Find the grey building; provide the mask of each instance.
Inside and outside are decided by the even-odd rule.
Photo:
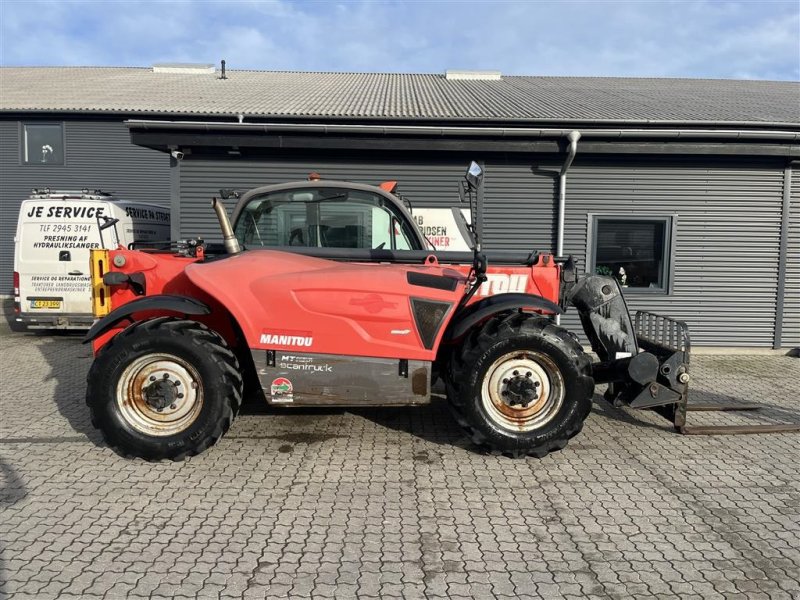
[[[792,82],[603,78],[511,77],[492,72],[450,72],[440,75],[228,71],[225,75],[212,67],[176,66],[147,68],[0,68],[0,274],[10,284],[13,234],[19,204],[32,187],[108,188],[130,198],[171,204],[174,236],[220,237],[208,200],[222,188],[243,188],[304,178],[313,170],[327,178],[372,183],[395,179],[415,207],[447,207],[457,202],[456,187],[469,160],[480,160],[486,169],[485,191],[479,203],[481,233],[487,249],[556,250],[563,230],[562,254],[574,254],[583,269],[625,273],[628,304],[687,320],[697,346],[790,347],[800,345],[800,84]],[[568,154],[570,131],[580,132],[575,158],[564,177],[565,195],[559,193],[560,174]]]

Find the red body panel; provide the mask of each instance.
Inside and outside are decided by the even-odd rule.
[[[524,293],[540,296],[558,304],[560,285],[560,268],[552,261],[552,257],[546,256],[541,258],[541,263],[531,267],[489,264],[487,274],[488,280],[484,282],[469,303],[474,302],[486,297],[504,293]],[[465,275],[469,273],[470,265],[453,265],[454,268],[460,271]],[[543,264],[545,259],[548,264]]]
[[[212,314],[197,316],[197,320],[220,332],[229,343],[233,343],[235,336],[222,306],[213,298],[191,283],[185,272],[187,266],[199,260],[169,253],[120,249],[109,251],[109,270],[127,273],[142,272],[146,277],[146,295],[167,294],[190,297],[203,302],[212,307]],[[128,285],[112,287],[110,299],[112,310],[140,298]],[[124,321],[116,327],[93,340],[92,345],[95,354],[111,339],[128,325],[128,321]],[[164,314],[141,312],[132,315],[136,322]],[[118,256],[123,257],[125,261],[122,267],[114,266],[114,259]]]
[[[227,313],[231,314],[243,332],[248,347],[341,355],[433,360],[447,323],[468,288],[466,277],[471,268],[467,265],[411,264],[369,264],[334,261],[274,250],[251,250],[224,259],[204,261],[171,254],[118,250],[110,252],[112,257],[125,256],[123,268],[111,267],[115,271],[144,273],[147,284],[147,295],[170,294],[194,298],[210,305],[212,314],[195,318],[222,334],[232,346],[236,341]],[[510,292],[536,294],[557,303],[560,269],[549,256],[543,257],[533,267],[489,265],[488,279],[470,301],[475,302],[486,296]],[[451,305],[432,347],[426,350],[419,334],[412,311],[411,298],[445,302]],[[458,279],[454,291],[410,284],[407,277],[409,271]],[[111,304],[112,309],[138,298],[128,286],[112,287]],[[95,353],[128,323],[124,323],[94,341]],[[136,321],[157,315],[136,313]]]
[[[234,316],[244,333],[250,348],[271,348],[328,354],[433,360],[436,352],[425,349],[418,335],[410,303],[411,297],[450,303],[450,313],[465,294],[467,280],[456,270],[436,265],[363,264],[339,262],[272,250],[253,250],[217,262],[190,265],[186,270],[187,277],[199,288],[213,294]],[[406,278],[409,271],[459,278],[459,283],[454,291],[410,285]],[[444,331],[440,328],[436,342]]]

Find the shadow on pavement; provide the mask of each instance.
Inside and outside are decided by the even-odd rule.
[[[27,490],[23,482],[15,470],[0,457],[0,507],[4,508],[12,506],[24,499],[27,495]],[[0,598],[7,597],[8,593],[7,585],[8,579],[6,572],[4,553],[5,549],[4,545],[0,542]]]
[[[405,433],[417,438],[433,444],[459,447],[477,452],[483,453],[482,449],[471,442],[451,414],[445,397],[434,394],[430,404],[407,407],[349,409],[353,413],[384,428]]]
[[[596,415],[607,420],[633,425],[637,427],[646,428],[669,432],[675,430],[671,423],[659,416],[659,422],[653,423],[636,417],[636,411],[627,411],[615,407],[603,398],[602,394],[594,394],[593,401],[592,414]],[[651,414],[649,410],[647,414]]]
[[[86,375],[92,360],[91,346],[81,344],[83,332],[63,332],[53,331],[44,333],[30,333],[24,335],[32,335],[42,338],[37,344],[39,350],[49,367],[49,371],[44,377],[44,381],[55,379],[56,383],[52,398],[59,412],[74,431],[84,436],[97,446],[104,446],[101,435],[91,424],[89,410],[85,403]]]
[[[429,405],[370,408],[290,408],[269,406],[263,398],[250,397],[243,404],[240,415],[257,415],[267,418],[272,415],[286,417],[329,416],[350,413],[387,429],[404,433],[430,443],[457,447],[481,454],[487,453],[485,449],[472,443],[452,416],[445,396],[434,394],[432,401]],[[673,431],[672,425],[666,421],[653,423],[637,418],[635,413],[615,408],[603,399],[602,395],[594,394],[592,412],[601,418],[650,429],[669,432]],[[256,437],[271,438],[275,436],[266,434],[257,436],[249,435],[244,437]],[[237,438],[236,434],[227,437]]]
[[[466,437],[451,415],[443,397],[434,394],[432,404],[416,406],[346,408],[324,407],[279,407],[268,405],[263,397],[252,395],[244,400],[239,416],[256,416],[267,419],[271,416],[277,416],[285,418],[297,417],[299,422],[308,417],[317,417],[321,418],[349,413],[388,429],[405,433],[431,443],[456,446],[478,450]],[[284,439],[271,433],[242,435],[232,432],[225,436],[230,439],[255,438]],[[312,437],[317,434],[303,433]],[[345,438],[348,432],[342,431]]]
[[[761,398],[740,398],[700,388],[692,391],[690,387],[689,404],[696,403],[711,404],[725,406],[734,406],[742,404],[755,404],[759,406],[759,410],[747,411],[737,411],[727,413],[748,419],[778,421],[790,423],[800,423],[800,409],[792,410],[787,407],[765,401]]]
[[[698,424],[693,422],[702,419],[705,423],[709,418],[701,415],[711,415],[711,420],[718,421],[718,425],[728,425],[732,419],[738,419],[737,424],[747,424],[742,421],[751,421],[753,425],[768,424],[789,424],[800,423],[800,410],[792,410],[780,405],[759,400],[750,400],[699,388],[689,389],[689,404],[718,405],[722,407],[733,407],[746,404],[755,404],[759,406],[758,410],[726,411],[713,411],[689,412],[687,416],[687,425]],[[600,395],[596,394],[594,398],[593,413],[608,419],[643,427],[671,431],[675,430],[672,423],[659,415],[659,423],[652,423],[638,416],[651,415],[653,411],[646,409],[629,409],[625,410],[613,407]]]
[[[26,327],[16,322],[13,310],[14,305],[13,298],[7,297],[0,299],[0,312],[2,312],[2,320],[12,332],[24,332]]]

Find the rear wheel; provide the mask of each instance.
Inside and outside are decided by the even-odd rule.
[[[590,373],[591,361],[571,334],[544,317],[516,312],[494,317],[466,337],[461,350],[453,353],[449,369],[448,397],[456,417],[474,442],[514,457],[530,455],[542,457],[554,450],[563,448],[569,439],[578,433],[590,411],[594,385]]]
[[[227,431],[240,406],[242,394],[242,382],[237,359],[219,335],[197,322],[170,318],[160,318],[133,325],[113,338],[99,353],[90,370],[87,383],[87,403],[91,411],[93,424],[100,429],[107,443],[120,454],[152,460],[166,459],[179,460],[199,453],[213,444]]]

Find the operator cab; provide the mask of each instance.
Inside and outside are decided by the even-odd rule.
[[[234,213],[234,235],[245,248],[276,247],[336,248],[383,250],[423,250],[428,246],[415,227],[409,213],[398,199],[382,189],[353,183],[312,181],[255,188],[242,197]]]

